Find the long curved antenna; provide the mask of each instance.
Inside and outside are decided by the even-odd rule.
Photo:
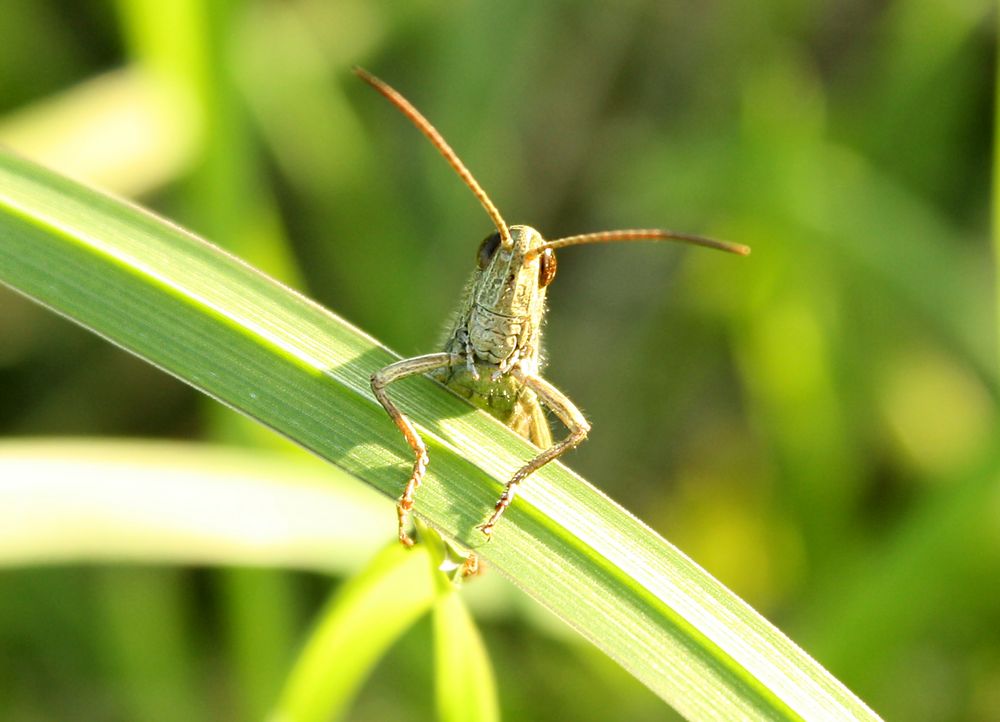
[[[429,140],[466,184],[481,203],[499,232],[503,246],[507,249],[513,245],[508,227],[497,208],[464,164],[438,131],[408,100],[386,83],[360,67],[355,66],[352,71],[382,95],[410,120]]]
[[[696,235],[657,229],[625,229],[576,235],[545,242],[529,251],[525,257],[526,261],[549,249],[556,249],[574,245],[598,243],[627,242],[641,240],[665,240],[682,242],[720,250],[745,256],[750,254],[751,250],[747,245],[717,240]]]

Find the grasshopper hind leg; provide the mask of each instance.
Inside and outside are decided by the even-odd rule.
[[[507,484],[490,517],[486,522],[478,527],[487,538],[491,537],[494,527],[513,500],[521,483],[530,475],[548,463],[575,447],[585,439],[590,429],[590,425],[576,406],[560,391],[554,386],[540,377],[526,374],[516,367],[511,372],[516,378],[536,394],[538,400],[549,408],[569,430],[569,434],[563,439],[544,450],[518,469]],[[551,437],[546,424],[544,435],[537,426],[540,422],[545,423],[540,409],[534,410],[533,429],[541,441],[546,437],[551,442]]]

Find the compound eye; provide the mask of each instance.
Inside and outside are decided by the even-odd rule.
[[[499,232],[495,232],[484,239],[480,245],[477,254],[477,262],[480,269],[485,269],[495,254],[500,245],[501,239]]]
[[[556,275],[557,265],[555,253],[552,249],[546,249],[540,254],[539,261],[539,287],[543,288],[550,284]]]

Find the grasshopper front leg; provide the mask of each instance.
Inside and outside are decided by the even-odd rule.
[[[387,395],[386,387],[393,382],[407,377],[462,363],[464,358],[458,354],[444,353],[435,353],[397,361],[371,375],[371,386],[374,394],[401,432],[416,456],[411,475],[402,495],[397,502],[398,534],[400,542],[409,548],[414,543],[407,533],[410,512],[414,506],[413,497],[422,480],[429,460],[424,443],[412,423],[398,408]]]
[[[531,474],[558,457],[575,447],[585,439],[590,430],[590,425],[574,403],[554,386],[539,376],[525,374],[519,367],[515,367],[510,371],[514,377],[537,395],[538,399],[550,409],[570,431],[567,437],[540,453],[515,472],[495,506],[495,510],[488,521],[478,527],[487,537],[491,536],[494,527],[515,496],[519,485]]]

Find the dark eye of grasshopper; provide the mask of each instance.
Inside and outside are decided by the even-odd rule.
[[[501,239],[499,232],[495,232],[484,239],[480,245],[477,254],[478,268],[485,269],[496,252],[500,245]]]
[[[555,254],[552,249],[546,249],[540,254],[539,273],[539,287],[543,288],[550,284],[556,275],[557,265]]]

